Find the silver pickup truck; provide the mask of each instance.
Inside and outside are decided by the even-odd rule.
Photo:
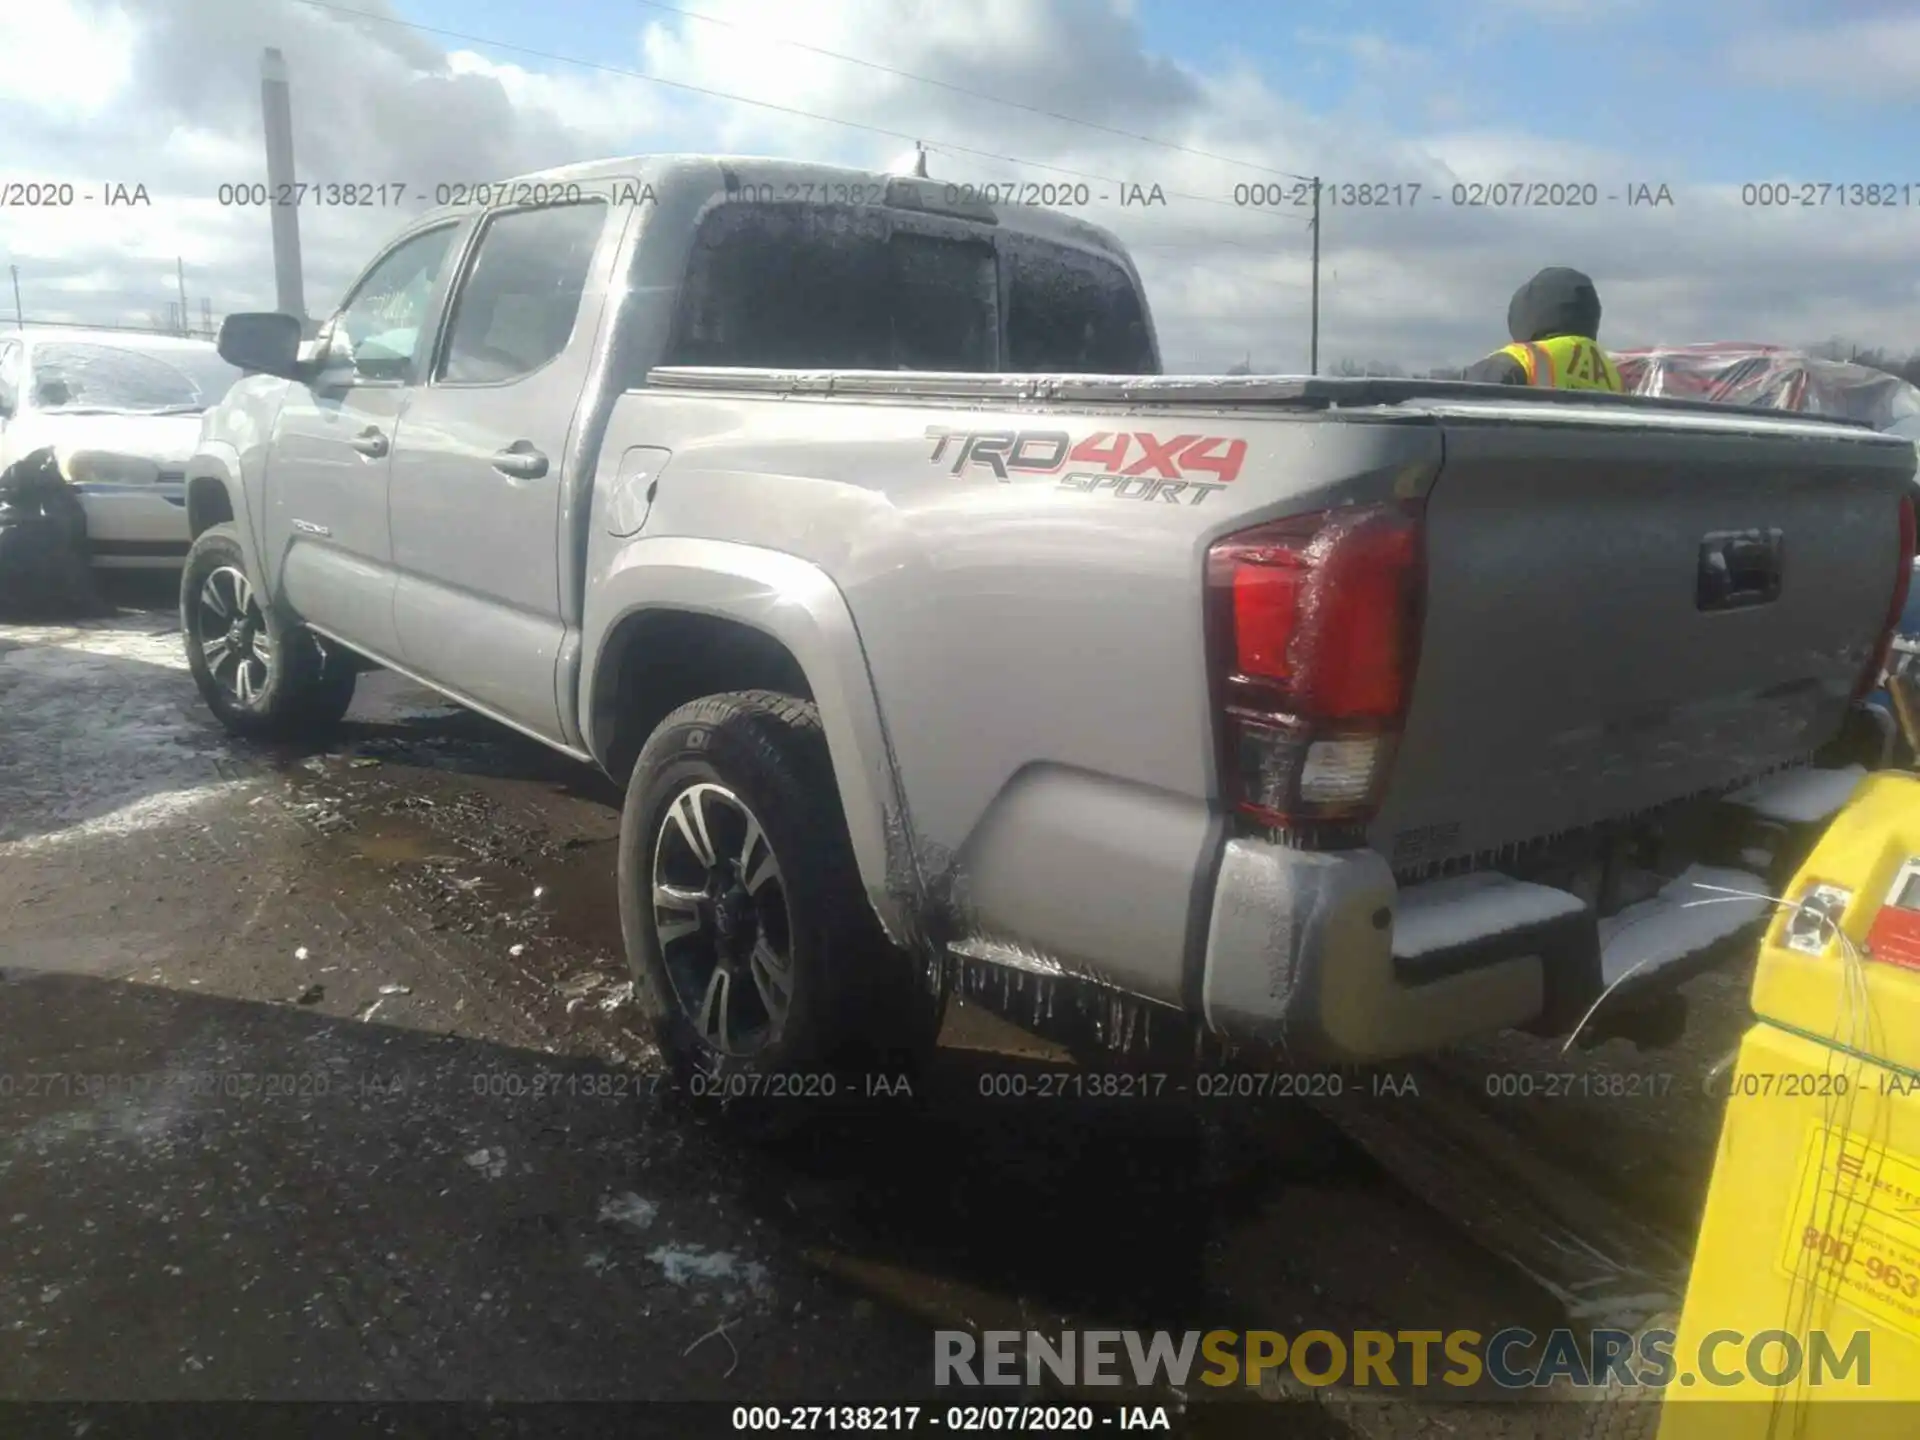
[[[929,1043],[956,977],[1044,1012],[1069,993],[1111,1046],[1169,1030],[1353,1062],[1407,1055],[1502,1027],[1566,1028],[1611,977],[1622,915],[1671,902],[1676,876],[1731,875],[1752,840],[1719,832],[1717,797],[1791,771],[1831,743],[1876,677],[1913,552],[1913,447],[1848,425],[1679,402],[1438,383],[1164,377],[1135,269],[1106,231],[1050,212],[987,207],[939,181],[758,160],[661,156],[548,171],[421,218],[382,251],[311,343],[290,316],[231,316],[220,353],[252,374],[208,418],[191,467],[182,619],[192,670],[213,712],[235,734],[264,737],[338,720],[367,665],[396,670],[625,782],[619,896],[636,986],[675,1064],[759,1076]],[[1694,917],[1680,948],[1724,936]]]

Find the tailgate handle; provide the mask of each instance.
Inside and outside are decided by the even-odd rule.
[[[1783,584],[1783,531],[1776,529],[1708,533],[1701,542],[1697,575],[1696,606],[1701,611],[1729,610],[1773,603],[1780,597]]]

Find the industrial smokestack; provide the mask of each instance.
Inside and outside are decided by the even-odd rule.
[[[287,67],[281,50],[269,46],[263,52],[261,88],[277,300],[277,310],[300,317],[304,332],[310,329],[304,299]]]

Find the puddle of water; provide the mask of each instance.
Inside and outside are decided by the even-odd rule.
[[[466,933],[507,951],[527,978],[556,980],[596,966],[606,969],[608,985],[625,978],[615,879],[617,838],[572,838],[559,843],[538,825],[547,797],[536,794],[529,816],[511,792],[506,807],[455,777],[398,765],[357,768],[336,754],[302,760],[283,768],[298,792],[325,811],[324,845],[345,863],[349,887],[391,886],[432,917],[431,929]],[[577,829],[584,817],[564,808],[554,816],[555,829]]]
[[[382,865],[393,866],[441,861],[457,863],[458,857],[446,853],[450,847],[427,827],[402,816],[381,817],[386,822],[374,827],[357,828],[346,837],[345,843],[357,855]]]
[[[616,866],[618,842],[614,839],[582,843],[533,866],[534,883],[541,891],[535,903],[555,936],[580,949],[624,955],[618,910]]]

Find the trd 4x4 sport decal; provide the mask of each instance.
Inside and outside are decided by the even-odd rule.
[[[1246,440],[1192,434],[1163,437],[1147,432],[1097,432],[1076,443],[1067,431],[959,431],[929,426],[925,436],[933,442],[930,463],[947,463],[953,475],[984,468],[1002,482],[1058,475],[1058,489],[1144,501],[1199,504],[1237,478],[1247,453]]]

